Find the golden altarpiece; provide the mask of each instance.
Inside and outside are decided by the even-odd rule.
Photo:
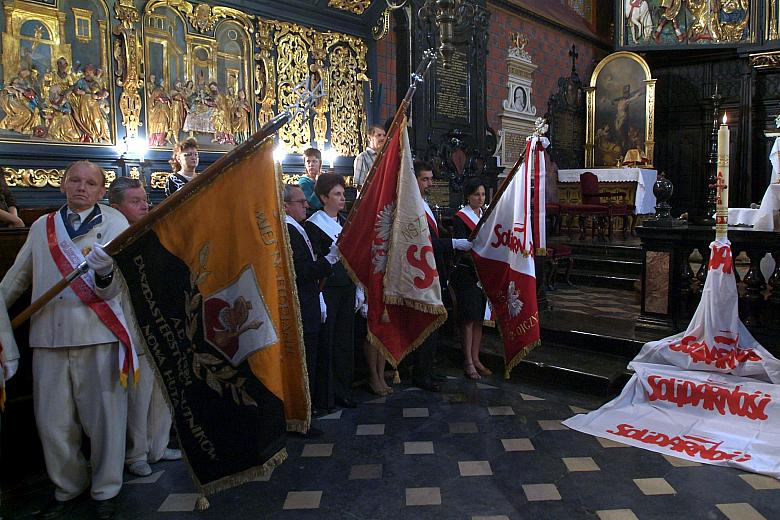
[[[308,146],[332,150],[339,156],[354,156],[364,148],[368,43],[362,38],[341,32],[314,29],[298,23],[265,17],[224,6],[180,0],[151,0],[147,2],[90,0],[3,0],[2,81],[0,96],[0,154],[9,186],[20,188],[58,188],[66,157],[95,159],[110,171],[109,176],[125,174],[139,177],[144,159],[128,145],[141,142],[150,166],[145,174],[153,190],[164,187],[171,147],[183,138],[194,137],[205,152],[225,152],[243,141],[282,108],[295,100],[295,85],[322,82],[326,95],[319,100],[308,119],[298,118],[280,130],[277,142],[289,153],[299,154]],[[14,157],[28,155],[28,159],[16,165]]]

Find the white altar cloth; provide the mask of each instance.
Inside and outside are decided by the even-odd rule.
[[[569,183],[579,182],[580,174],[589,171],[595,174],[600,182],[636,182],[635,203],[635,214],[655,214],[656,199],[652,189],[657,177],[657,171],[652,169],[636,168],[613,168],[609,169],[564,169],[558,171],[558,182]]]
[[[751,225],[755,230],[768,231],[780,231],[780,184],[770,184],[765,193],[759,209],[739,208],[729,208],[728,221],[730,225]]]

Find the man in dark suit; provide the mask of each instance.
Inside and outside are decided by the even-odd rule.
[[[309,238],[301,223],[305,221],[308,203],[302,190],[296,185],[286,185],[283,192],[283,198],[289,237],[292,250],[303,332],[310,392],[313,403],[316,392],[314,375],[317,364],[317,352],[321,322],[325,321],[326,308],[320,292],[320,281],[331,274],[331,265],[339,260],[335,248],[327,256],[318,258],[314,252]]]
[[[443,295],[446,287],[446,272],[454,250],[469,251],[472,243],[465,239],[458,239],[440,238],[439,224],[425,199],[433,183],[433,168],[430,162],[419,160],[414,160],[414,169],[421,195],[423,196],[437,270]],[[441,389],[433,373],[433,364],[438,344],[438,330],[434,330],[428,337],[424,343],[417,348],[413,354],[413,368],[412,383],[419,388],[430,391],[437,392]]]

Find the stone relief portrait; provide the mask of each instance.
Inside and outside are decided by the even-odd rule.
[[[622,0],[623,30],[622,45],[627,46],[682,45],[692,45],[745,42],[750,40],[750,0]]]
[[[0,92],[0,138],[15,140],[105,144],[113,143],[115,139],[110,63],[108,56],[109,45],[108,24],[109,13],[105,4],[97,0],[62,1],[59,8],[17,1],[13,10],[6,10],[6,30],[3,34],[2,74],[3,82]]]
[[[526,91],[523,87],[516,87],[514,91],[513,100],[514,107],[521,112],[525,112],[528,107],[528,95]]]

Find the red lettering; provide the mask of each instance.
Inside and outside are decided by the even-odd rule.
[[[712,252],[709,264],[708,266],[710,270],[716,270],[722,266],[722,270],[724,274],[731,274],[732,270],[732,256],[730,246],[725,245],[721,246],[714,245],[712,248]]]
[[[428,253],[433,254],[433,250],[432,246],[425,245],[420,249],[419,256],[414,256],[417,251],[417,245],[411,245],[407,250],[406,258],[410,265],[422,271],[424,277],[414,276],[414,284],[417,288],[422,289],[431,286],[438,274],[435,265],[431,266],[428,261]]]
[[[693,381],[666,378],[656,375],[651,375],[646,378],[650,389],[646,392],[650,401],[662,401],[674,403],[679,407],[689,405],[702,408],[708,411],[715,411],[723,416],[727,414],[747,418],[751,420],[767,420],[766,408],[772,400],[771,394],[763,393],[757,390],[752,393],[743,392],[740,384],[732,389],[709,383],[697,383]]]
[[[610,429],[605,431],[613,435],[634,439],[641,443],[654,445],[667,448],[675,452],[682,453],[708,461],[733,460],[737,462],[744,462],[751,459],[751,455],[741,451],[728,452],[718,449],[724,443],[688,435],[671,437],[663,433],[637,428],[629,424],[624,423],[617,426],[616,430]]]

